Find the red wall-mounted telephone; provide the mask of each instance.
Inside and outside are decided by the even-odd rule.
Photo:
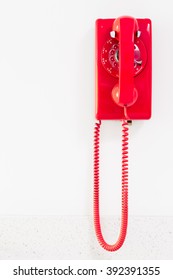
[[[94,141],[94,220],[96,235],[101,246],[108,251],[114,251],[120,248],[124,242],[127,230],[128,214],[128,124],[133,120],[149,119],[151,116],[151,69],[152,63],[151,40],[151,19],[137,19],[126,16],[115,19],[98,19],[96,22],[96,118],[98,121],[95,126]],[[104,239],[101,230],[99,212],[99,140],[101,120],[121,120],[123,129],[122,142],[122,218],[120,234],[117,242],[112,245],[107,244]]]

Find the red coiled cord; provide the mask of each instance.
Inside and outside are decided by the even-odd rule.
[[[100,220],[99,207],[99,153],[100,135],[100,131],[101,121],[95,124],[94,135],[94,222],[95,230],[98,241],[103,248],[108,251],[115,251],[119,249],[123,244],[126,236],[128,220],[128,131],[129,129],[127,120],[123,120],[122,123],[122,211],[121,224],[120,233],[118,239],[116,243],[112,245],[108,244],[104,239],[101,230]]]

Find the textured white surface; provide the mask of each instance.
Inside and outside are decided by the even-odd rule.
[[[130,217],[128,235],[124,245],[119,251],[112,253],[104,251],[98,244],[95,237],[92,220],[92,217],[86,216],[24,216],[18,217],[8,216],[0,217],[0,259],[86,259],[173,259],[173,217]],[[112,242],[115,240],[119,223],[117,218],[108,216],[102,219],[104,234],[108,242]]]

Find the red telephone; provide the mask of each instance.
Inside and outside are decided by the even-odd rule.
[[[128,214],[128,124],[134,120],[150,119],[151,115],[151,71],[152,62],[151,39],[151,19],[137,19],[127,16],[114,19],[98,19],[96,22],[96,107],[96,118],[98,121],[95,126],[94,141],[94,220],[96,235],[101,246],[108,251],[114,251],[120,248],[124,242],[127,230]],[[116,243],[112,245],[107,244],[103,237],[101,230],[99,212],[99,140],[101,120],[121,120],[122,122],[122,200],[122,218],[120,234]]]

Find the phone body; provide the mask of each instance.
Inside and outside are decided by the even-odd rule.
[[[96,89],[95,115],[97,120],[120,120],[124,119],[124,105],[125,105],[130,119],[133,120],[151,119],[152,91],[152,40],[151,42],[152,33],[151,19],[135,19],[137,27],[134,27],[133,22],[130,17],[120,17],[118,23],[116,23],[116,19],[97,19],[95,26],[96,32],[95,55],[95,75],[96,81],[95,85]],[[115,37],[111,37],[111,32],[115,31]],[[117,95],[119,103],[116,101]],[[117,27],[118,33],[116,30]]]

